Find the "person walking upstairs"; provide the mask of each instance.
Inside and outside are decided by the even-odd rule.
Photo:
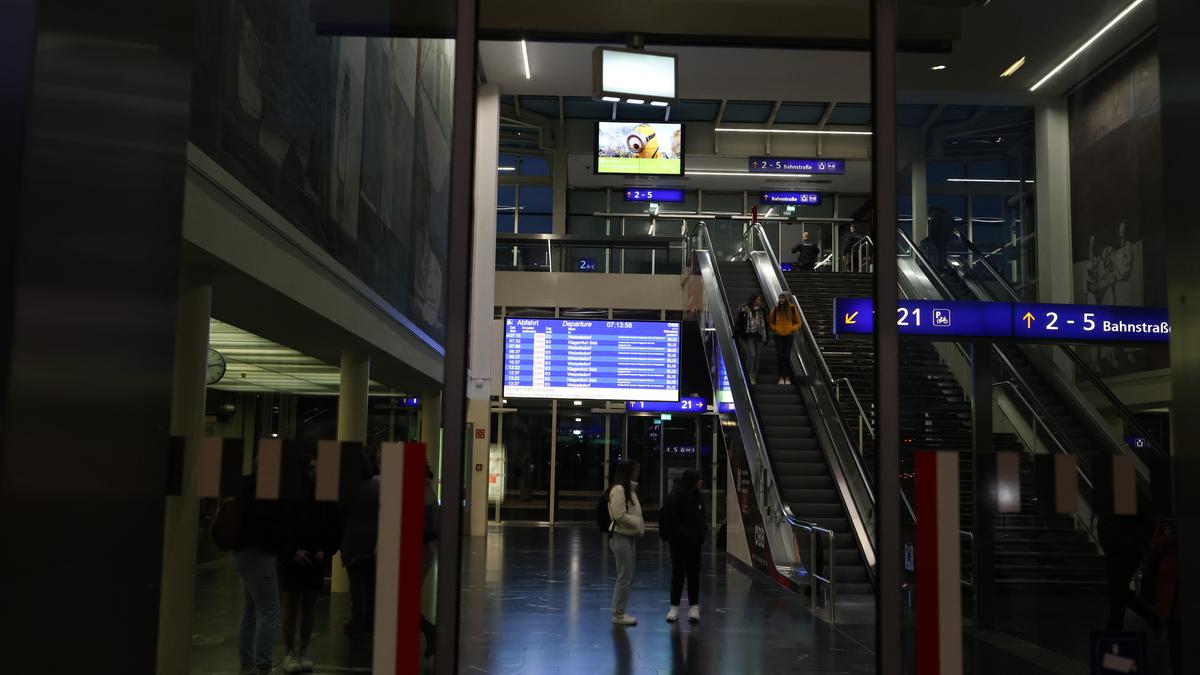
[[[636,493],[641,466],[634,460],[626,460],[617,466],[615,478],[608,491],[608,511],[611,520],[609,545],[616,559],[617,577],[614,589],[612,607],[612,623],[621,626],[637,626],[637,619],[626,612],[633,577],[636,558],[636,542],[643,536],[645,529],[641,506]]]
[[[768,315],[768,324],[775,338],[778,363],[779,379],[777,384],[791,384],[791,365],[790,358],[794,337],[803,325],[799,309],[787,293],[780,293],[778,302],[770,311]]]
[[[680,602],[685,581],[688,595],[688,621],[696,624],[700,618],[699,585],[702,545],[706,536],[708,523],[702,491],[702,482],[699,472],[694,469],[687,469],[677,478],[672,491],[665,501],[660,518],[660,537],[669,543],[672,565],[672,573],[670,593],[670,607],[665,620],[674,624],[678,619]]]

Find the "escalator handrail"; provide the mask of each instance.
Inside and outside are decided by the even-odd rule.
[[[1141,437],[1146,439],[1151,448],[1161,457],[1168,455],[1150,435],[1148,431],[1138,422],[1131,412],[1102,379],[1074,350],[1065,345],[1055,344],[1053,346],[1065,353],[1079,370],[1093,383],[1101,394],[1123,418]],[[969,239],[959,230],[954,231],[969,252],[979,258],[983,263],[983,267],[1014,302],[1023,302],[1022,298],[988,261],[986,255]]]

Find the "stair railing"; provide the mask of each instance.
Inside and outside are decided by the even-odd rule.
[[[844,382],[848,392],[858,411],[858,453],[861,459],[864,455],[864,430],[868,432],[872,440],[876,440],[874,427],[854,389],[852,382],[847,378],[844,377],[833,380],[835,396],[839,402],[841,399],[841,386]]]
[[[851,249],[849,257],[854,263],[852,271],[857,272],[873,272],[873,256],[875,247],[875,243],[870,236],[864,236],[861,240],[854,245]]]

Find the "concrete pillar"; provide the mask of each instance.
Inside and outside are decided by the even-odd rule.
[[[1037,234],[1037,278],[1038,302],[1073,303],[1071,221],[1069,123],[1066,102],[1062,99],[1054,99],[1038,105],[1035,111],[1035,138]]]
[[[346,350],[341,353],[337,441],[365,442],[367,433],[368,407],[368,399],[370,379],[370,354],[352,350]],[[331,591],[337,593],[345,593],[350,591],[348,578],[339,553],[333,561],[331,580]]]
[[[924,156],[924,142],[919,144],[919,154],[912,164],[912,238],[914,244],[918,244],[928,236],[927,162]]]
[[[196,495],[196,479],[198,446],[204,430],[207,360],[212,289],[208,285],[181,290],[177,307],[170,425],[171,435],[185,438],[181,495],[166,497],[162,560],[162,589],[159,601],[159,621],[156,673],[160,675],[185,675],[190,672],[195,579],[198,541],[199,501]]]

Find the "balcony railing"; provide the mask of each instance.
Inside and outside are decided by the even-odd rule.
[[[684,237],[648,236],[605,236],[538,234],[504,234],[497,234],[496,253],[496,271],[548,272],[678,275],[682,272],[685,249]]]

